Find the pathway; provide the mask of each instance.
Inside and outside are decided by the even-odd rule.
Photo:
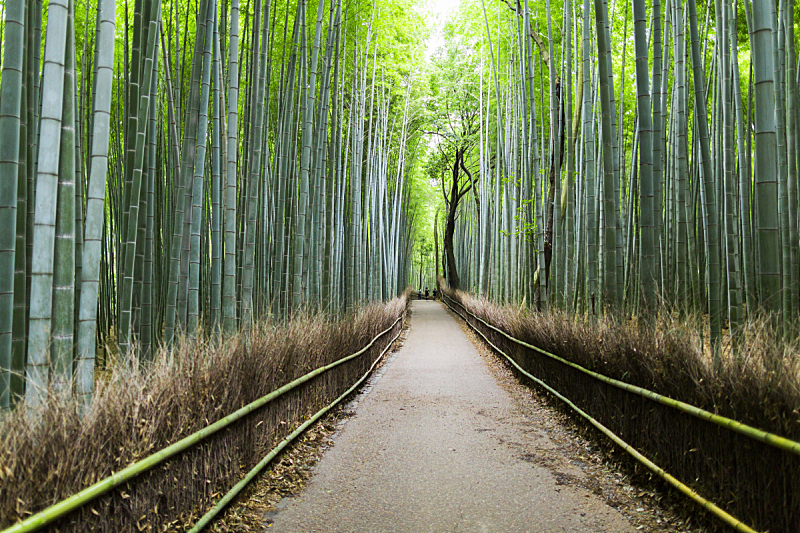
[[[508,392],[497,384],[486,363],[451,315],[438,302],[413,301],[411,327],[405,344],[369,393],[363,396],[353,417],[349,419],[315,468],[310,484],[300,496],[281,501],[268,532],[413,532],[634,532],[627,520],[591,492],[563,480],[580,478],[584,472],[562,460],[555,469],[549,456],[557,452],[544,431],[520,413]]]

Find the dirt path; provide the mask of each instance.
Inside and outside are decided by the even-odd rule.
[[[499,385],[484,359],[441,304],[428,301],[414,301],[410,333],[403,347],[368,394],[363,395],[354,415],[335,438],[335,445],[323,455],[306,490],[300,495],[280,502],[268,531],[293,532],[501,532],[626,532],[635,530],[625,518],[582,485],[583,471],[565,459],[543,429],[520,412],[508,391]]]

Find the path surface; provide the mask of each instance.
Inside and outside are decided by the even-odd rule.
[[[580,478],[584,472],[562,460],[554,470],[550,456],[558,453],[544,431],[520,413],[508,392],[499,386],[485,362],[451,315],[438,302],[413,301],[411,327],[405,344],[369,393],[363,396],[355,412],[315,468],[310,484],[300,496],[282,501],[273,517],[269,532],[416,532],[634,532],[627,520],[591,492],[563,480]]]

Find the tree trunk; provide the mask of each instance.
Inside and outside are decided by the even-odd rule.
[[[550,269],[552,260],[553,252],[554,208],[556,200],[555,194],[556,190],[556,179],[561,179],[561,163],[563,159],[562,155],[564,151],[564,124],[563,109],[561,99],[561,80],[555,80],[555,90],[554,97],[559,126],[553,130],[553,135],[558,138],[553,139],[553,149],[551,153],[551,161],[549,177],[549,190],[547,208],[547,217],[544,242],[544,249],[545,265],[544,274],[546,283],[543,285],[550,288]]]
[[[440,268],[439,267],[439,255],[438,232],[438,208],[435,214],[433,233],[434,242],[435,260],[435,268],[434,283],[438,288],[438,280]]]
[[[455,224],[455,203],[451,203],[448,213],[447,223],[446,223],[444,239],[444,248],[446,259],[446,263],[447,279],[449,287],[455,290],[459,288],[459,279],[456,267],[453,243],[453,239]]]
[[[453,239],[455,226],[455,220],[459,199],[458,181],[460,164],[464,151],[462,148],[456,149],[456,156],[453,165],[450,200],[448,204],[448,208],[444,239],[444,248],[446,260],[446,266],[447,280],[449,287],[455,290],[459,288],[460,282],[456,267],[453,243]]]

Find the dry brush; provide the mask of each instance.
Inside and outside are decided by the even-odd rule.
[[[632,384],[795,441],[800,440],[800,391],[798,358],[789,345],[783,344],[764,322],[750,322],[746,327],[739,357],[716,362],[703,350],[691,322],[687,325],[674,318],[663,317],[657,324],[638,325],[629,321],[616,321],[610,316],[595,324],[557,312],[537,313],[521,308],[502,307],[459,291],[447,293],[467,310],[515,338],[595,372]],[[738,518],[756,528],[773,531],[797,531],[800,527],[800,456],[786,452],[691,415],[604,382],[552,358],[512,342],[474,319],[470,319],[490,340],[511,356],[521,367],[550,385],[654,462]]]
[[[336,320],[321,314],[299,317],[283,325],[264,323],[255,324],[248,343],[240,336],[223,341],[196,340],[183,342],[171,353],[165,353],[148,369],[120,364],[99,391],[88,412],[82,418],[78,401],[65,395],[50,394],[47,405],[37,410],[18,409],[9,413],[0,432],[0,527],[4,528],[75,493],[80,490],[210,424],[305,373],[359,350],[405,312],[406,296],[381,304],[373,304]],[[184,524],[191,524],[270,449],[302,421],[345,391],[368,367],[402,325],[399,321],[392,331],[361,356],[311,380],[176,457],[108,493],[50,527],[50,531],[138,531],[142,528],[181,530]]]

